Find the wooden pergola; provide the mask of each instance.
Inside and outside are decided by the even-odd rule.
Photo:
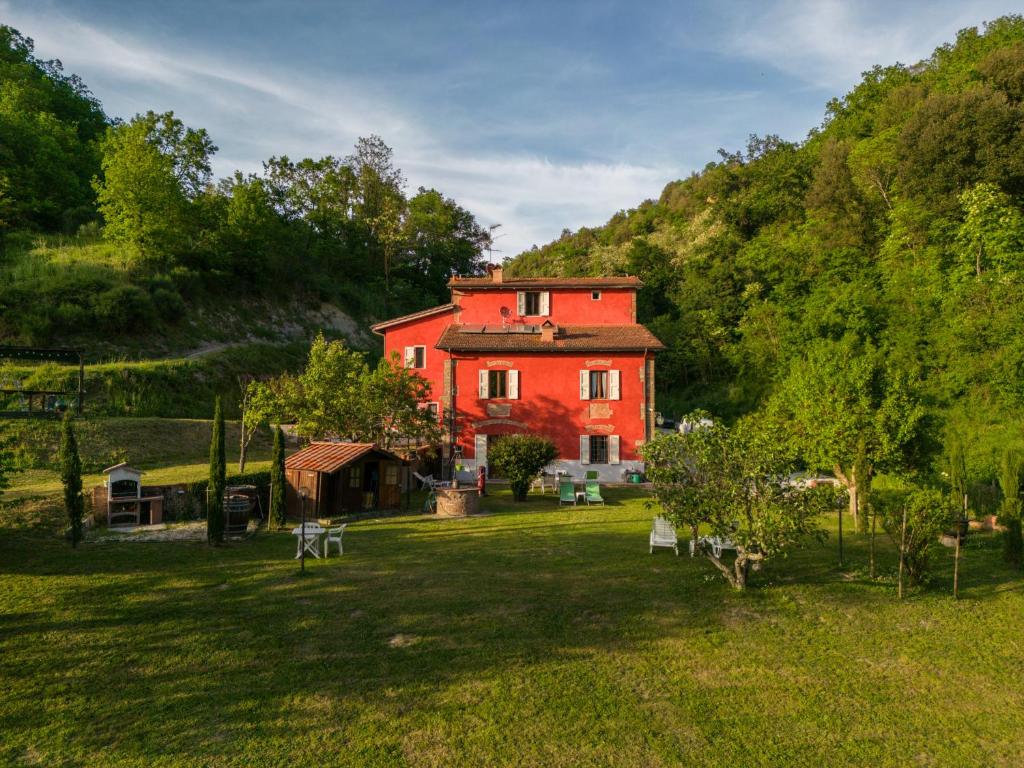
[[[5,408],[0,411],[0,418],[56,417],[62,413],[61,398],[73,399],[76,412],[81,415],[83,407],[84,393],[84,358],[80,351],[67,348],[41,348],[37,347],[0,345],[0,360],[14,360],[26,362],[52,362],[78,366],[77,392],[16,388],[0,388],[0,400],[6,401],[13,396],[22,398],[25,407],[15,410]]]

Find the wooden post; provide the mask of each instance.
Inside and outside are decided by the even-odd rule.
[[[871,518],[870,547],[869,575],[872,580],[875,576],[875,545],[876,523],[876,516],[873,504],[870,508]]]
[[[901,600],[903,596],[903,581],[904,561],[907,514],[906,506],[904,506],[902,520],[900,546],[900,555],[898,575],[898,596]]]
[[[960,556],[961,544],[961,528],[958,520],[956,533],[955,556],[954,569],[953,592],[954,599],[958,599],[958,577]]]
[[[305,538],[306,528],[306,518],[305,505],[307,493],[307,489],[303,488],[300,491],[301,524],[300,537],[301,542],[300,547],[300,573],[304,575],[305,567],[305,560],[306,542]]]
[[[839,555],[839,567],[844,568],[843,532],[843,509],[841,505],[839,508],[838,533]]]
[[[962,520],[957,520],[954,569],[953,592],[954,599],[958,599],[958,584],[962,531],[967,519],[968,501],[968,496],[964,493],[963,502],[963,515]]]

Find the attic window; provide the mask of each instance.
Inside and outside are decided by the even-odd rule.
[[[601,299],[601,291],[597,290],[593,291],[591,295],[592,299],[596,301]]]

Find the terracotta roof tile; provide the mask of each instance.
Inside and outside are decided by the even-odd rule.
[[[456,307],[452,302],[447,304],[438,306],[402,316],[383,321],[371,326],[371,330],[375,332],[403,323],[438,314],[454,309]]]
[[[539,332],[520,332],[500,326],[474,326],[453,324],[444,331],[434,346],[439,349],[456,352],[600,352],[660,350],[665,347],[646,327],[639,325],[561,326],[553,341],[543,342]]]
[[[331,473],[371,452],[376,452],[397,460],[401,460],[389,452],[371,443],[318,442],[313,443],[287,458],[285,464],[287,469],[307,470]]]
[[[549,277],[505,278],[500,282],[496,282],[488,275],[487,277],[456,277],[449,280],[448,287],[455,288],[497,289],[509,289],[533,287],[540,288],[638,288],[642,286],[640,278],[633,276],[599,277]]]

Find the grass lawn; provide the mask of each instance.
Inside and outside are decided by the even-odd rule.
[[[851,765],[1019,766],[1024,763],[1024,645],[1024,578],[1003,568],[996,538],[977,535],[965,552],[961,601],[952,600],[946,551],[931,588],[898,603],[893,582],[894,556],[886,541],[881,548],[881,579],[835,568],[834,540],[770,565],[746,595],[733,592],[705,562],[646,550],[651,513],[636,490],[610,490],[606,508],[559,509],[551,496],[515,506],[503,492],[483,505],[494,514],[464,521],[401,517],[355,523],[347,530],[344,557],[312,562],[300,578],[290,533],[265,534],[215,550],[194,543],[87,543],[74,552],[45,528],[2,527],[0,537],[0,764],[53,766],[465,766]],[[848,563],[866,564],[867,539],[847,538]]]

